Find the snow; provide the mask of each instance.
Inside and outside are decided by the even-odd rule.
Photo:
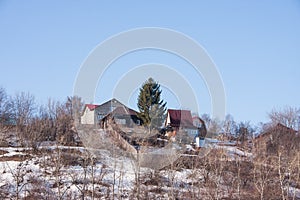
[[[25,184],[27,189],[35,187],[34,185],[31,185],[30,181],[33,177],[43,180],[45,185],[40,187],[46,187],[53,193],[58,193],[58,188],[54,186],[56,181],[55,170],[55,164],[53,160],[51,161],[55,155],[40,155],[39,157],[35,156],[24,161],[10,161],[0,162],[0,171],[1,175],[0,180],[0,188],[6,189],[11,195],[7,197],[12,199],[16,192],[16,188],[20,189]],[[107,183],[112,190],[111,185],[115,184],[114,190],[116,194],[124,193],[124,197],[128,196],[128,191],[132,191],[134,187],[137,174],[137,162],[125,156],[112,156],[110,151],[104,150],[97,151],[97,156],[101,158],[101,162],[97,162],[94,167],[95,178],[98,179],[100,177],[104,178],[94,186],[104,193],[105,193],[105,188],[100,184]],[[62,182],[60,189],[65,192],[66,199],[68,195],[72,195],[77,199],[80,195],[80,189],[84,188],[80,182],[84,177],[84,170],[82,166],[77,165],[73,166],[61,166],[59,174],[59,178]],[[2,156],[25,155],[27,154],[23,151],[29,149],[21,148],[0,148],[3,150],[8,151]],[[85,152],[86,149],[82,147],[47,146],[46,146],[41,148],[54,150],[58,148],[62,150],[65,149],[75,149],[81,152]],[[174,172],[176,179],[186,180],[188,176],[188,172],[184,173],[178,172]],[[141,167],[139,174],[148,174],[154,172],[150,168]],[[152,149],[152,153],[160,155],[163,155],[167,152],[156,149]],[[22,177],[22,185],[16,186],[16,176]],[[20,193],[20,197],[25,197],[26,193],[23,189]],[[90,179],[91,169],[89,166],[88,171],[88,175]],[[86,187],[92,188],[91,183]],[[179,185],[183,181],[179,181],[176,185]],[[78,184],[74,184],[74,181],[79,181]],[[171,148],[167,153],[174,150]],[[52,163],[48,164],[50,160]]]
[[[45,156],[43,157],[35,157],[22,162],[20,161],[10,161],[0,162],[0,171],[1,175],[0,180],[0,188],[3,187],[12,195],[16,193],[16,178],[19,174],[22,179],[23,184],[29,183],[28,181],[33,177],[42,178],[53,191],[57,193],[57,189],[53,188],[53,184],[55,183],[55,167],[48,166],[44,169],[41,164],[52,157],[50,156]],[[122,175],[124,177],[121,179],[120,185],[122,185],[124,190],[132,189],[135,178],[134,170],[133,168],[131,159],[125,157],[113,159],[108,152],[102,151],[100,155],[103,159],[94,166],[95,177],[102,173],[106,173],[104,177],[103,181],[109,183],[113,183],[113,180],[118,176]],[[61,188],[61,190],[71,194],[77,194],[77,199],[80,192],[78,188],[80,186],[73,184],[74,179],[82,180],[84,170],[81,166],[75,165],[77,166],[70,166],[67,168],[63,166],[61,168],[59,177],[63,182],[64,185]],[[19,152],[27,149],[13,148],[0,148],[8,152],[1,156],[26,155],[24,152]],[[42,148],[55,150],[57,148],[62,149],[75,149],[81,152],[85,151],[84,147],[45,146]],[[25,192],[21,190],[20,196],[24,197]],[[100,184],[95,186],[99,188],[103,188]],[[29,184],[25,187],[30,188]],[[106,169],[102,168],[107,165]],[[11,196],[7,198],[13,197]]]
[[[296,199],[300,199],[300,189],[298,188],[293,187],[289,187],[289,195],[293,197],[294,195]]]
[[[222,149],[228,152],[229,155],[233,156],[235,155],[247,157],[252,157],[252,153],[251,153],[244,151],[243,151],[239,149],[235,146],[217,146],[219,145],[215,146],[215,148],[220,149]]]
[[[58,170],[58,174],[56,174],[55,162],[57,158],[57,153],[56,149],[60,149],[64,153],[69,151],[78,157],[88,155],[87,151],[91,152],[93,157],[97,158],[95,164],[93,174],[94,172],[95,183],[94,187],[97,194],[103,195],[97,199],[106,199],[106,193],[112,195],[113,191],[117,195],[111,199],[128,199],[132,199],[132,194],[135,187],[137,175],[139,174],[141,183],[151,179],[151,174],[158,173],[161,182],[159,186],[154,184],[144,185],[142,183],[140,187],[153,192],[149,192],[149,199],[168,199],[172,198],[170,195],[173,189],[179,191],[183,194],[188,193],[195,188],[199,189],[199,193],[207,194],[209,191],[202,184],[200,188],[198,184],[204,182],[205,169],[185,169],[183,168],[178,171],[169,169],[154,170],[146,167],[141,167],[138,173],[138,162],[134,159],[118,154],[113,155],[111,151],[80,147],[59,146],[48,144],[44,144],[39,150],[53,150],[53,152],[48,152],[37,155],[33,155],[24,161],[0,161],[0,190],[9,191],[5,199],[15,199],[16,188],[20,189],[24,184],[26,189],[40,188],[45,188],[44,194],[56,196],[58,195],[57,177],[60,181],[61,185],[59,186],[60,190],[64,195],[61,199],[80,199],[81,191],[83,189],[85,181],[84,176],[86,169],[87,178],[91,181],[92,168],[89,166],[85,169],[78,164],[70,165],[66,166],[62,164]],[[150,157],[144,156],[146,160],[150,158],[154,160],[149,160],[152,165],[169,162],[167,156],[172,154],[177,151],[172,144],[169,149],[152,148],[144,150],[144,153],[149,153]],[[253,154],[233,146],[218,145],[217,143],[208,147],[210,148],[223,149],[233,160],[238,156],[248,158],[252,158]],[[9,147],[0,149],[8,153],[0,156],[1,157],[10,157],[16,155],[26,155],[31,154],[30,148],[18,148]],[[300,189],[291,187],[289,189],[290,196],[295,193],[296,198],[300,198]],[[18,187],[16,184],[16,177],[19,173],[23,180]],[[21,199],[27,195],[24,188],[20,193]],[[90,181],[86,186],[91,192],[93,187]],[[31,182],[33,179],[41,181],[35,184]],[[160,188],[163,191],[159,193],[154,191],[159,191]],[[198,156],[186,154],[185,156]],[[192,145],[187,147],[192,149]],[[221,185],[220,188],[225,187]]]

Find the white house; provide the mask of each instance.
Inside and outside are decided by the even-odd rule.
[[[84,108],[83,113],[81,117],[81,124],[88,124],[93,125],[97,123],[97,112],[96,108],[100,105],[92,104],[86,104]]]
[[[138,124],[139,119],[137,119],[137,112],[127,107],[116,99],[112,99],[100,105],[92,104],[86,104],[83,111],[81,118],[81,124],[97,125],[102,120],[110,115],[114,116],[114,119],[116,123],[121,124],[128,124],[130,120],[131,117],[133,121]]]

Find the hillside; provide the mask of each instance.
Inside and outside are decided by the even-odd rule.
[[[266,162],[236,146],[212,145],[208,148],[202,150],[198,153],[173,155],[161,149],[160,158],[166,162],[176,155],[176,161],[158,170],[152,167],[161,162],[157,157],[147,167],[141,167],[136,157],[132,156],[121,149],[110,140],[105,139],[106,143],[100,142],[102,137],[98,130],[98,136],[93,134],[93,148],[69,146],[61,146],[54,142],[43,142],[36,152],[32,148],[12,147],[0,147],[0,199],[132,199],[252,199],[258,199],[262,194],[266,198],[270,199],[281,196],[280,184],[278,176],[278,168],[271,164],[266,165]],[[285,178],[283,188],[287,195],[291,198],[300,199],[299,183],[297,177]],[[298,167],[294,165],[290,175],[297,174]],[[145,158],[151,157],[153,156],[148,154]],[[263,185],[265,191],[260,190]]]

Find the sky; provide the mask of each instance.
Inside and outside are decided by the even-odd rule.
[[[232,115],[236,121],[250,121],[255,123],[268,121],[267,113],[273,109],[287,106],[300,107],[299,77],[300,76],[300,0],[275,1],[162,1],[30,1],[0,0],[0,86],[6,89],[8,94],[13,95],[22,91],[29,92],[34,95],[38,103],[46,103],[48,98],[63,100],[68,96],[73,96],[74,84],[84,62],[94,49],[110,37],[129,30],[146,27],[157,27],[176,31],[190,37],[200,45],[209,56],[217,68],[224,85],[226,97],[226,113]],[[123,78],[136,69],[143,66],[146,72],[154,64],[166,65],[170,72],[174,71],[183,78],[193,90],[199,108],[196,112],[200,114],[212,112],[211,94],[203,77],[199,76],[188,62],[173,54],[153,49],[147,49],[130,53],[122,56],[113,62],[98,81],[94,103],[102,103],[114,96],[114,91]],[[162,97],[167,103],[168,108],[177,108],[190,109],[188,105],[181,104],[176,93],[170,86],[162,84]],[[128,92],[128,102],[123,102],[136,110],[136,100],[141,83],[133,90]],[[156,78],[159,83],[165,81],[157,74],[152,74],[150,69],[149,76]],[[177,78],[174,83],[181,83]]]

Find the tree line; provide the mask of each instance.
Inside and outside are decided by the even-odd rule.
[[[57,101],[49,98],[46,104],[40,105],[37,104],[34,96],[28,92],[20,92],[10,97],[6,92],[4,88],[0,87],[0,130],[3,132],[10,132],[12,128],[13,128],[17,135],[17,144],[24,146],[29,146],[36,149],[41,141],[58,141],[62,143],[70,143],[74,142],[74,136],[75,132],[74,125],[75,121],[78,121],[84,105],[81,98],[76,96],[71,97],[67,97],[65,101]]]
[[[266,124],[261,124],[255,127],[248,121],[244,122],[236,122],[232,115],[227,115],[224,120],[212,119],[206,113],[200,117],[205,121],[211,136],[231,138],[238,141],[239,149],[245,150],[250,140],[259,133],[271,132],[273,138],[265,144],[267,148],[262,148],[252,143],[252,148],[245,151],[251,152],[253,156],[246,158],[237,155],[233,156],[223,149],[213,149],[204,157],[200,156],[182,157],[163,170],[150,172],[149,174],[141,173],[141,178],[136,178],[136,183],[133,189],[129,193],[133,198],[142,199],[154,198],[153,194],[163,197],[167,193],[171,199],[181,198],[200,199],[205,196],[214,199],[222,199],[226,195],[227,199],[297,199],[296,190],[300,188],[300,171],[299,134],[293,132],[299,130],[300,118],[300,109],[292,107],[287,107],[282,109],[274,109],[268,113],[270,122]],[[76,132],[74,125],[78,120],[84,105],[80,97],[68,97],[63,101],[56,101],[50,98],[45,105],[38,105],[33,95],[25,92],[18,93],[13,96],[8,95],[4,88],[0,88],[0,132],[8,133],[14,131],[17,135],[17,141],[19,145],[31,147],[33,150],[37,150],[42,141],[53,141],[65,145],[75,144]],[[56,148],[54,152],[39,151],[45,156],[44,163],[45,172],[52,165],[51,171],[55,172],[48,176],[55,176],[54,190],[57,186],[57,195],[49,192],[48,197],[59,196],[62,200],[66,195],[68,181],[62,179],[64,173],[63,166],[67,165],[82,166],[82,173],[76,175],[69,171],[65,171],[72,179],[72,184],[77,186],[79,193],[83,200],[91,193],[94,198],[96,178],[102,185],[100,189],[107,188],[107,197],[114,197],[115,186],[122,188],[124,184],[117,184],[117,177],[123,178],[123,174],[117,175],[116,169],[114,173],[114,183],[109,183],[102,181],[106,170],[96,163],[87,150],[87,155],[82,156],[79,152],[64,154],[63,149]],[[15,176],[16,194],[21,193],[22,184],[33,184],[34,181],[19,183],[19,178],[26,175],[17,170],[10,170]],[[185,180],[175,175],[183,169],[189,169],[189,179]],[[46,190],[48,186],[39,183],[46,183],[42,176],[35,188]],[[281,124],[289,129],[276,128],[277,124]],[[92,192],[89,191],[88,183],[93,186]],[[154,94],[161,93],[160,87],[154,87],[159,89]],[[160,97],[155,102],[164,103]],[[150,95],[144,95],[143,99],[147,99]],[[5,198],[7,190],[2,190]],[[32,192],[31,195],[36,195],[40,192]],[[96,174],[96,168],[101,174]],[[150,110],[155,109],[148,105]],[[151,125],[151,119],[147,125]],[[5,137],[10,135],[4,133]],[[45,159],[50,155],[49,160]],[[138,170],[135,174],[140,174]]]
[[[25,144],[30,138],[34,138],[33,141],[41,141],[45,140],[52,141],[60,141],[66,143],[74,142],[75,129],[74,124],[79,122],[81,114],[84,104],[81,98],[77,96],[68,97],[63,101],[57,101],[49,98],[46,104],[38,105],[33,95],[27,92],[20,92],[11,96],[7,94],[4,88],[0,87],[0,130],[4,130],[14,126],[18,136],[19,142],[26,146],[30,144]],[[204,120],[210,136],[215,137],[225,137],[239,142],[243,145],[248,140],[254,137],[258,134],[265,131],[268,127],[279,123],[287,127],[298,130],[300,126],[300,109],[295,107],[288,107],[281,109],[274,109],[268,113],[270,122],[266,123],[261,123],[255,126],[252,125],[250,121],[245,121],[237,122],[232,115],[228,114],[224,120],[212,119],[207,113],[199,116]],[[139,110],[138,116],[142,121],[143,125],[151,129],[163,127],[162,126],[166,116],[167,103],[161,97],[162,91],[159,84],[151,77],[142,84],[137,101],[137,106]]]
[[[289,128],[299,130],[300,124],[300,109],[295,107],[286,107],[282,109],[274,109],[267,114],[270,120],[268,123],[261,123],[255,126],[249,121],[241,121],[239,122],[235,121],[233,116],[229,114],[226,116],[224,120],[216,119],[212,119],[209,114],[204,114],[200,116],[205,123],[208,128],[209,135],[214,137],[219,136],[227,137],[227,139],[233,139],[238,141],[243,145],[249,140],[256,136],[260,133],[265,131],[270,126],[281,124]],[[138,116],[142,121],[144,126],[151,128],[149,129],[156,128],[158,129],[162,126],[166,116],[167,104],[161,97],[162,91],[160,87],[160,84],[151,77],[143,83],[139,91],[137,106],[139,110]]]

